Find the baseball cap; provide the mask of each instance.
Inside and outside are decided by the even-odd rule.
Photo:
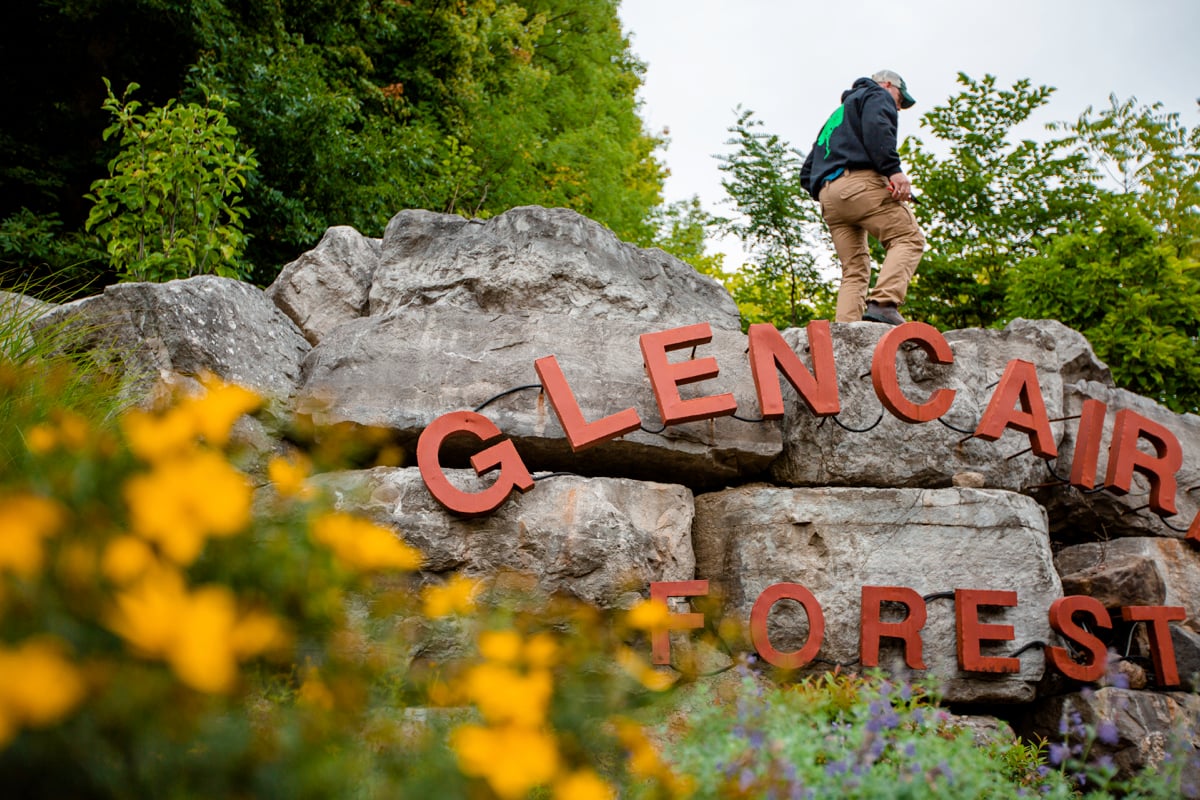
[[[901,108],[907,109],[915,104],[915,100],[908,91],[906,83],[902,77],[894,71],[890,70],[881,70],[871,77],[875,81],[881,83],[886,81],[892,84],[898,88],[901,95]]]

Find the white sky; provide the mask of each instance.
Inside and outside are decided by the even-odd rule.
[[[728,214],[716,154],[730,151],[726,145],[737,105],[752,109],[768,130],[806,153],[819,129],[854,79],[887,67],[901,73],[918,104],[900,115],[900,135],[917,134],[929,144],[931,136],[919,130],[918,117],[959,91],[956,76],[961,71],[977,79],[993,73],[1003,89],[1022,78],[1058,88],[1025,136],[1036,137],[1046,121],[1074,121],[1087,106],[1107,107],[1109,93],[1146,103],[1161,102],[1190,128],[1200,124],[1200,0],[876,0],[801,2],[794,0],[621,0],[620,16],[634,52],[647,66],[640,111],[650,131],[668,130],[669,145],[659,155],[670,170],[663,197],[668,202],[699,196],[706,210]],[[728,269],[742,260],[735,243],[722,243]]]

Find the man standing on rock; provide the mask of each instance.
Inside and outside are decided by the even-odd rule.
[[[801,184],[819,203],[843,269],[838,293],[836,316],[837,322],[873,321],[896,325],[905,321],[896,308],[902,304],[924,250],[925,239],[907,202],[912,196],[910,179],[903,173],[897,149],[898,110],[910,108],[915,102],[901,76],[890,70],[882,70],[870,78],[859,78],[842,96],[842,104],[823,126],[801,170]],[[871,264],[867,234],[874,236],[887,252],[875,286],[864,309],[870,278]]]

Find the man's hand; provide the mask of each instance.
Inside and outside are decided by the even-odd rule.
[[[903,173],[896,173],[889,178],[889,189],[893,198],[898,201],[906,201],[912,198],[912,187],[910,179]]]

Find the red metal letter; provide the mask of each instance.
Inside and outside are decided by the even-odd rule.
[[[670,630],[686,630],[704,628],[704,615],[694,612],[683,614],[670,614],[669,629],[651,632],[652,654],[652,662],[657,665],[668,665],[670,661],[670,643],[669,634]],[[707,596],[709,589],[708,580],[690,580],[682,581],[650,582],[650,598],[665,603],[670,597]]]
[[[806,328],[816,379],[807,369],[794,351],[790,348],[774,325],[767,323],[752,324],[749,328],[749,358],[762,414],[765,419],[777,419],[784,415],[783,399],[776,370],[781,371],[795,389],[814,415],[827,416],[840,412],[836,371],[829,320],[812,320]]]
[[[1130,491],[1132,474],[1135,470],[1148,477],[1151,487],[1148,505],[1157,513],[1164,516],[1176,514],[1175,498],[1176,488],[1175,474],[1182,464],[1182,449],[1176,437],[1166,428],[1128,409],[1117,410],[1109,453],[1107,474],[1105,480],[1106,488],[1117,494],[1124,494]],[[1154,447],[1156,455],[1152,456],[1139,450],[1136,443],[1142,437]]]
[[[863,667],[877,667],[880,641],[883,636],[901,639],[904,643],[905,663],[912,669],[926,669],[922,656],[922,642],[920,631],[927,620],[927,608],[921,595],[911,588],[864,586],[862,590],[860,637],[860,660]],[[882,604],[885,600],[903,604],[908,611],[903,621],[886,623],[882,621]]]
[[[981,640],[1010,641],[1015,637],[1012,625],[986,624],[979,622],[978,607],[982,605],[1012,607],[1017,605],[1017,595],[1015,591],[955,589],[955,604],[958,660],[960,668],[968,671],[994,673],[1017,673],[1020,668],[1020,659],[1009,657],[986,657],[981,654]]]
[[[707,322],[661,332],[641,335],[640,341],[645,367],[653,389],[663,424],[669,425],[733,414],[736,410],[736,400],[731,393],[682,400],[677,386],[716,377],[719,372],[715,359],[708,357],[673,363],[668,361],[666,352],[707,343],[712,339],[711,328]]]
[[[1190,525],[1187,533],[1184,539],[1199,543],[1200,543],[1200,511],[1199,509],[1196,515]]]
[[[771,665],[785,669],[796,669],[810,662],[818,652],[823,640],[825,622],[822,610],[814,595],[804,586],[792,583],[779,583],[768,587],[762,592],[753,605],[750,618],[750,628],[751,640],[758,654]],[[804,647],[791,653],[781,653],[770,644],[767,628],[768,616],[775,603],[784,599],[793,599],[803,606],[809,621],[809,637]]]
[[[1043,458],[1054,458],[1058,453],[1037,378],[1035,364],[1015,358],[1008,363],[999,384],[982,416],[975,432],[976,437],[991,441],[998,440],[1006,428],[1011,427],[1030,435],[1033,453]],[[1015,411],[1015,404],[1019,401],[1021,412]]]
[[[943,388],[935,391],[924,404],[915,404],[904,397],[900,389],[895,361],[900,345],[910,340],[918,344],[934,364],[950,364],[953,360],[952,350],[942,334],[929,324],[920,322],[908,322],[893,328],[880,339],[874,352],[871,370],[874,389],[884,407],[897,418],[910,423],[919,423],[937,419],[948,411],[955,397],[955,391]]]
[[[1147,621],[1151,623],[1148,629],[1152,658],[1154,665],[1158,684],[1163,687],[1179,685],[1179,679],[1176,658],[1169,626],[1169,621],[1183,621],[1187,615],[1184,607],[1149,606],[1127,606],[1122,608],[1123,619],[1127,621]]]
[[[465,492],[453,486],[446,477],[439,464],[439,454],[443,441],[456,434],[472,435],[484,443],[501,435],[501,431],[489,419],[475,412],[457,411],[437,417],[420,435],[417,447],[417,460],[420,473],[427,487],[436,500],[450,511],[465,516],[478,516],[490,513],[505,502],[514,488],[526,493],[533,485],[533,480],[511,441],[505,440],[483,450],[471,457],[471,462],[477,474],[482,475],[498,467],[500,471],[498,479],[490,488],[478,493]]]
[[[551,355],[535,360],[535,369],[574,452],[578,452],[593,445],[622,436],[640,427],[641,421],[635,409],[629,408],[591,423],[586,422],[576,399],[555,357]]]
[[[1075,443],[1071,474],[1069,478],[1069,484],[1082,489],[1094,489],[1100,444],[1103,433],[1103,425],[1107,407],[1104,403],[1093,398],[1087,398],[1083,404]]]
[[[1078,595],[1071,595],[1054,600],[1049,609],[1049,622],[1054,631],[1083,647],[1089,654],[1088,663],[1082,664],[1072,659],[1066,648],[1046,645],[1046,655],[1051,664],[1067,677],[1078,681],[1089,682],[1097,681],[1104,675],[1107,663],[1107,652],[1103,642],[1076,623],[1073,618],[1075,613],[1089,614],[1096,626],[1108,629],[1112,627],[1110,616],[1101,602],[1093,597]]]

